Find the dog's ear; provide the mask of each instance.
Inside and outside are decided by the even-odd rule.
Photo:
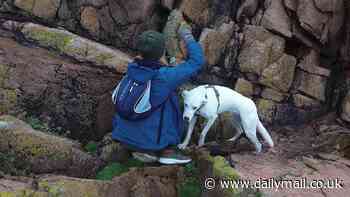
[[[184,90],[182,93],[182,97],[186,97],[188,95],[189,91],[188,90]]]

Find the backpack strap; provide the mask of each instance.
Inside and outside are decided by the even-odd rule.
[[[134,112],[137,113],[143,113],[151,109],[152,107],[151,102],[150,104],[150,99],[151,85],[152,81],[150,79],[147,83],[147,87],[145,91],[143,93],[141,97],[139,98],[134,107]]]

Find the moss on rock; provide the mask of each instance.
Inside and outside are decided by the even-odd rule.
[[[144,163],[135,159],[129,159],[127,162],[123,163],[119,163],[115,162],[108,165],[105,168],[98,172],[97,176],[96,177],[97,180],[112,180],[114,176],[119,176],[127,172],[132,168],[135,168],[144,167]]]
[[[232,168],[225,158],[221,156],[217,156],[215,157],[210,157],[209,159],[212,161],[213,165],[213,172],[214,176],[221,177],[229,178],[234,179],[238,179],[239,177],[239,176],[236,171]]]
[[[99,64],[105,64],[108,60],[113,58],[114,57],[113,54],[109,53],[100,53],[96,55],[96,62]]]
[[[262,77],[260,81],[260,83],[269,87],[279,90],[283,92],[288,92],[291,86],[294,79],[294,75],[297,61],[295,57],[288,55],[283,55],[278,61],[270,65],[265,69],[264,69],[262,73]]]
[[[68,31],[61,29],[50,28],[40,25],[32,23],[21,23],[16,25],[21,28],[21,33],[25,34],[26,39],[35,41],[40,45],[45,47],[52,48],[61,53],[74,58],[79,61],[84,62],[91,62],[97,65],[104,66],[115,69],[120,73],[126,72],[127,63],[131,62],[131,58],[126,54],[116,49],[111,48],[96,42],[81,37]]]
[[[53,196],[48,193],[39,191],[35,191],[30,189],[22,189],[24,190],[12,191],[0,192],[0,197],[55,197],[57,196]]]
[[[94,176],[96,171],[102,163],[100,160],[86,153],[81,150],[80,144],[64,138],[52,135],[32,129],[28,124],[11,116],[0,116],[0,121],[6,122],[9,126],[5,128],[0,128],[0,151],[3,152],[13,151],[18,159],[26,161],[30,164],[30,170],[35,173],[46,173],[60,171],[73,176],[81,176],[83,177]]]
[[[254,87],[252,83],[242,78],[239,78],[235,86],[235,90],[244,95],[250,97],[254,94]]]
[[[202,180],[206,180],[208,178],[213,178],[217,180],[225,180],[223,179],[235,180],[239,179],[239,174],[233,169],[225,158],[221,156],[212,157],[207,151],[200,150],[194,154],[198,155],[196,159],[197,161],[198,159],[198,164],[200,171],[200,175],[202,179]],[[228,189],[222,189],[219,187],[217,187],[212,190],[205,190],[202,192],[207,193],[207,196],[219,196],[226,197],[239,196],[240,191],[236,189],[232,188]]]
[[[257,102],[257,106],[259,115],[262,119],[263,121],[272,122],[274,117],[275,117],[276,105],[273,101],[264,99],[259,99]]]
[[[184,180],[180,181],[177,186],[178,194],[179,197],[199,197],[201,194],[201,185],[199,175],[199,170],[197,167],[195,162],[193,162],[188,164],[184,167],[184,171],[185,175]]]
[[[47,31],[47,29],[48,28],[35,25],[28,24],[27,27],[24,28],[23,32],[27,38],[37,41],[39,44],[47,47],[51,47],[60,51],[60,52],[64,52],[69,44],[73,41],[74,37],[62,31]]]
[[[5,80],[8,78],[8,73],[9,69],[8,66],[1,64],[0,65],[0,88],[4,87]]]
[[[10,89],[1,89],[0,87],[0,114],[2,113],[6,113],[12,109],[16,104],[17,102],[17,95],[16,90]]]
[[[109,182],[104,182],[93,180],[82,179],[78,179],[66,177],[44,177],[38,181],[38,190],[46,192],[48,196],[57,197],[71,196],[78,197],[86,197],[103,196],[107,196],[108,189],[111,183]]]

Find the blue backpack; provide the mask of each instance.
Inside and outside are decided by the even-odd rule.
[[[143,119],[149,116],[150,114],[161,106],[162,106],[162,103],[157,106],[152,106],[150,99],[151,99],[151,92],[152,80],[147,80],[149,81],[143,82],[137,81],[127,75],[125,75],[113,92],[112,96],[113,104],[114,102],[116,112],[123,118],[129,120],[138,120]]]

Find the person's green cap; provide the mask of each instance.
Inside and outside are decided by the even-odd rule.
[[[146,31],[139,35],[136,42],[136,48],[141,55],[142,55],[144,59],[151,60],[158,60],[163,56],[165,49],[165,36],[162,34],[158,32],[150,30],[151,31]]]

